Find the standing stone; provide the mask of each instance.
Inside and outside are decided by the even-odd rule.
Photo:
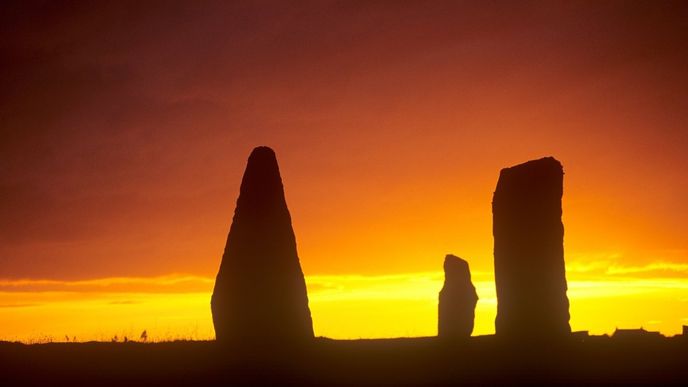
[[[496,289],[498,302],[496,325],[496,334],[511,337],[548,337],[570,333],[569,316],[563,245],[564,230],[562,220],[563,169],[560,163],[551,156],[501,170],[492,203],[493,214],[494,257]]]
[[[296,243],[276,158],[274,151],[267,147],[257,147],[250,155],[241,185],[240,192],[211,301],[213,320],[217,340],[225,342],[243,341],[248,342],[278,343],[303,341],[314,336],[305,283],[297,252]]]
[[[470,337],[473,330],[474,324],[475,308],[478,300],[478,296],[471,280],[469,265],[466,261],[450,254],[445,257],[444,264],[445,282],[439,294],[438,317],[438,336],[442,338],[453,339],[466,338]]]

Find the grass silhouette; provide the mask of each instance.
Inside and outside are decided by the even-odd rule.
[[[137,341],[66,343],[49,342],[31,345],[18,343],[0,342],[0,366],[6,385],[36,384],[59,385],[244,385],[248,384],[293,385],[380,385],[508,384],[533,383],[562,384],[680,384],[688,379],[685,361],[688,356],[688,340],[685,336],[626,338],[603,336],[572,336],[560,342],[506,342],[494,336],[477,336],[464,341],[448,342],[434,337],[394,339],[338,340],[319,338],[298,347],[276,347],[267,352],[255,347],[227,347],[212,341],[175,340],[163,342]]]

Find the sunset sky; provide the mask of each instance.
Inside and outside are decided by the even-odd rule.
[[[672,336],[688,323],[688,5],[684,2],[510,2],[375,1],[259,2],[99,2],[81,4],[41,1],[0,6],[0,340],[105,340],[115,335],[137,337],[145,328],[153,340],[214,337],[209,304],[247,157],[254,146],[267,145],[276,150],[308,289],[316,335],[340,338],[436,335],[437,294],[443,283],[443,256],[450,252],[469,261],[479,297],[474,334],[494,333],[495,304],[491,199],[501,168],[551,154],[564,164],[565,253],[573,329],[600,334],[640,326]]]

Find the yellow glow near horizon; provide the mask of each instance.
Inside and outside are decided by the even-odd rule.
[[[33,342],[73,340],[75,336],[78,341],[109,341],[114,337],[138,340],[142,331],[146,330],[150,341],[182,339],[204,340],[214,338],[209,304],[212,282],[211,278],[184,276],[169,276],[156,278],[126,278],[68,282],[52,281],[0,282],[0,320],[4,323],[0,340]],[[437,295],[444,277],[441,271],[380,276],[335,275],[307,277],[310,305],[316,335],[342,339],[423,336],[436,335]],[[578,279],[568,280],[572,330],[588,330],[593,334],[612,333],[615,328],[644,328],[672,335],[680,333],[682,324],[688,324],[688,278],[624,278],[605,280]],[[496,300],[493,280],[490,273],[476,272],[473,280],[480,298],[476,310],[474,335],[494,334],[494,320],[496,313]],[[134,286],[135,291],[112,288],[113,284]],[[175,291],[160,291],[171,284],[177,284]],[[5,291],[14,285],[14,291]]]

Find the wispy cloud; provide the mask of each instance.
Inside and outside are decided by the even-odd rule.
[[[306,280],[310,298],[317,301],[345,299],[349,300],[358,299],[366,299],[370,300],[381,299],[411,299],[426,298],[429,293],[436,294],[440,287],[443,276],[442,272],[423,272],[421,273],[406,273],[402,274],[369,276],[357,275],[324,275],[308,276]]]
[[[672,273],[684,275],[688,275],[688,263],[656,262],[652,263],[640,266],[623,266],[614,264],[608,267],[606,273],[611,275],[626,274],[653,273]]]
[[[682,262],[681,258],[685,256],[685,251],[660,251],[647,253],[649,257],[641,264],[630,264],[625,262],[638,262],[620,253],[614,253],[572,256],[568,258],[566,263],[567,275],[573,278],[598,278],[603,279],[626,278],[688,278],[688,263]]]
[[[215,279],[206,277],[178,274],[172,274],[167,276],[151,277],[117,277],[70,281],[66,280],[31,279],[7,280],[0,280],[0,292],[81,292],[86,293],[90,292],[101,293],[105,292],[120,293],[166,293],[211,291]]]
[[[7,304],[0,304],[0,308],[18,308],[31,307],[40,305],[42,304],[34,303],[11,303]]]
[[[140,302],[141,301],[129,300],[117,300],[109,302],[110,305],[128,305],[139,304]]]
[[[173,293],[212,292],[214,277],[184,274],[170,274],[165,276],[147,277],[114,277],[79,280],[29,279],[0,279],[0,292],[21,292],[28,293],[51,292],[104,293]],[[353,274],[331,275],[311,275],[306,277],[309,294],[313,297],[338,298],[343,297],[355,298],[388,299],[395,298],[412,299],[438,292],[444,279],[444,275],[440,270],[428,272],[403,273],[384,275],[361,275]],[[567,275],[570,284],[575,283],[595,285],[595,281],[606,282],[623,279],[641,279],[652,282],[653,279],[662,279],[661,284],[671,283],[663,279],[688,280],[688,263],[658,260],[641,265],[630,265],[622,263],[623,254],[607,254],[585,259],[581,257],[571,257],[567,263]],[[493,272],[473,270],[472,280],[483,293],[491,293],[494,286]]]

